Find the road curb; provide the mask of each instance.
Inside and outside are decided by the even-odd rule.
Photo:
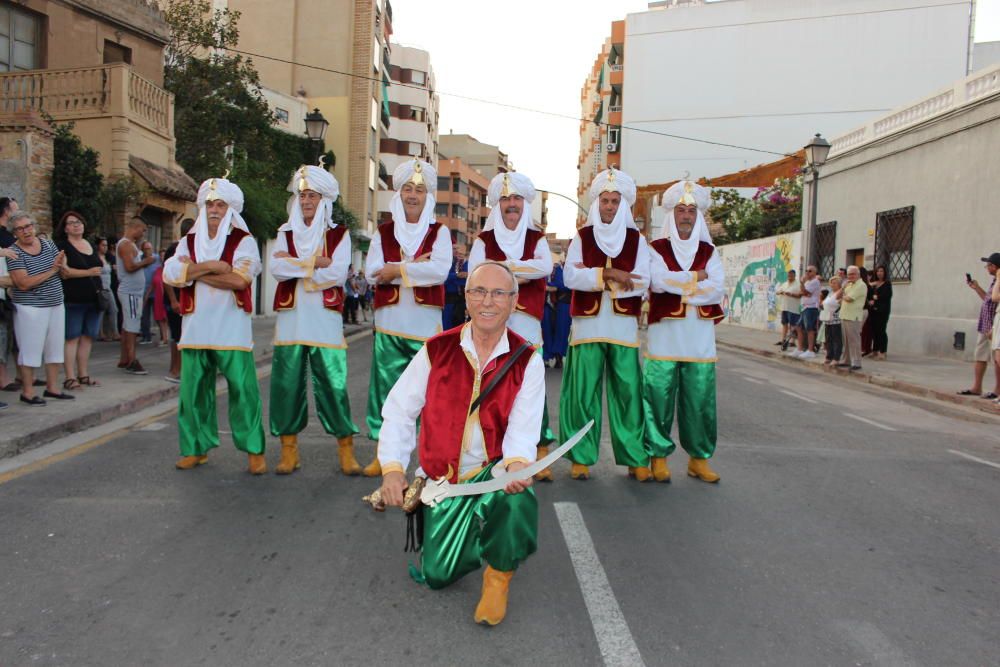
[[[987,402],[982,399],[968,398],[943,392],[888,376],[863,371],[859,372],[840,369],[790,358],[782,353],[734,343],[717,341],[717,345],[724,348],[757,356],[776,360],[790,367],[802,369],[817,373],[828,374],[854,382],[892,390],[922,399],[936,406],[936,412],[945,413],[950,416],[978,423],[997,424],[1000,420],[1000,409],[991,402]]]
[[[99,408],[92,412],[67,421],[44,425],[29,433],[13,437],[0,444],[0,459],[16,456],[68,435],[99,426],[178,396],[180,387],[178,383],[169,385],[139,394],[124,402]],[[269,342],[254,361],[258,368],[270,364],[273,354],[273,347]],[[370,327],[344,336],[347,343],[372,334]]]

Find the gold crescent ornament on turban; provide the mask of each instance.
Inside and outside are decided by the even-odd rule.
[[[306,177],[306,168],[302,167],[299,172],[300,177],[298,182],[298,186],[299,192],[312,189],[310,186]]]
[[[605,184],[601,192],[620,192],[617,184],[615,180],[615,171],[614,167],[609,167],[608,176]]]
[[[426,185],[424,179],[422,171],[422,165],[418,160],[414,160],[414,170],[412,175],[408,182],[412,182],[416,186],[422,185]]]
[[[684,193],[678,202],[678,205],[693,205],[697,206],[697,202],[694,195],[694,184],[690,181],[686,181],[684,187]]]
[[[515,188],[511,185],[509,173],[505,173],[504,175],[502,188],[500,194],[501,198],[505,197],[509,197],[517,193]]]
[[[206,201],[210,201],[222,199],[222,197],[219,193],[217,189],[217,183],[215,178],[212,178],[210,184],[209,191],[205,198]]]

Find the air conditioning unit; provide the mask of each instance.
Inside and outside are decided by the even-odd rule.
[[[618,146],[617,142],[612,142],[607,144],[607,150],[610,154],[611,153],[617,152],[618,148]]]

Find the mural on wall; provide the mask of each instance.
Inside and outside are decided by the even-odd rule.
[[[726,294],[722,304],[727,316],[727,323],[768,330],[774,330],[780,319],[775,292],[778,284],[787,280],[787,273],[790,269],[797,268],[800,262],[801,232],[742,242],[719,247],[718,251],[724,265]]]

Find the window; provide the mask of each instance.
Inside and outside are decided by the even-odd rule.
[[[425,118],[425,109],[418,107],[411,106],[409,109],[409,113],[408,118],[412,120],[423,122]]]
[[[370,129],[370,155],[375,156],[378,152],[377,133],[374,129]]]
[[[876,216],[875,251],[875,267],[882,265],[886,266],[893,281],[911,281],[914,207],[910,206],[893,210],[880,212]]]
[[[463,219],[468,219],[468,213],[466,208],[460,205],[455,204],[453,208],[453,217]]]
[[[277,119],[281,123],[288,124],[289,120],[289,112],[284,109],[276,107],[274,111]]]
[[[38,69],[41,65],[39,49],[42,19],[4,4],[0,6],[0,71],[20,71]]]
[[[467,182],[458,179],[454,179],[457,181],[456,186],[456,191],[460,194],[466,196],[468,195],[469,191]]]
[[[415,142],[408,142],[408,153],[410,156],[419,157],[422,152],[422,144]]]
[[[426,75],[424,72],[416,70],[411,70],[411,82],[417,84],[424,85],[426,82]]]
[[[437,180],[437,190],[446,192],[450,191],[450,187],[451,181],[450,177],[444,176],[439,176]]]
[[[620,144],[620,136],[621,132],[620,127],[612,127],[608,129],[608,143]]]
[[[835,273],[835,261],[836,233],[837,221],[824,223],[816,226],[812,252],[813,262],[817,266],[820,275],[827,279]]]
[[[437,203],[435,207],[435,216],[445,217],[449,216],[449,203]]]
[[[103,64],[124,63],[132,64],[132,50],[109,40],[104,40],[103,59]]]

